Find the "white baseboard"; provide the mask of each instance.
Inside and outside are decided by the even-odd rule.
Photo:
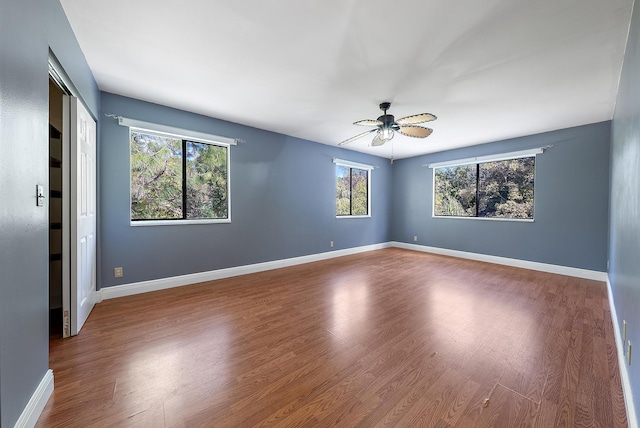
[[[583,269],[530,261],[502,257],[434,247],[398,242],[394,242],[389,243],[394,247],[437,254],[450,256],[491,263],[534,270],[563,275],[595,280],[603,281],[607,281],[607,273],[603,272]]]
[[[638,423],[634,405],[633,402],[633,398],[628,371],[626,359],[623,353],[623,346],[622,337],[618,320],[617,313],[613,297],[612,287],[608,276],[606,281],[610,308],[618,358],[621,381],[627,414],[628,424],[629,428],[638,428]]]
[[[298,257],[197,273],[120,285],[102,288],[96,292],[95,299],[96,303],[109,299],[172,288],[202,282],[215,280],[302,264],[380,249],[394,247],[462,258],[552,273],[602,281],[607,281],[607,273],[583,269],[522,260],[481,254],[399,242],[390,242],[339,250]]]
[[[45,374],[22,413],[15,425],[15,428],[30,428],[34,427],[46,404],[54,389],[54,381],[53,372],[50,368]]]
[[[99,292],[100,296],[96,298],[96,302],[104,300],[171,288],[202,282],[209,281],[270,270],[318,261],[390,247],[390,243],[377,244],[333,251],[298,257],[267,262],[222,269],[159,279],[102,288]]]
[[[94,291],[92,292],[92,296],[93,302],[97,304],[102,302],[102,294],[99,289],[98,291]]]

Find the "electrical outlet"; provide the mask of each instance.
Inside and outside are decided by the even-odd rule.
[[[418,241],[418,237],[416,234],[413,238],[414,242]]]
[[[123,277],[123,268],[121,267],[117,267],[115,268],[114,269],[114,277],[119,278]]]
[[[330,241],[330,247],[333,248],[334,246],[334,241]]]
[[[632,346],[632,344],[630,340],[627,343],[627,359],[628,365],[631,365]]]

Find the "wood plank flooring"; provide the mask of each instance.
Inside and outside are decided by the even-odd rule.
[[[239,277],[106,301],[96,306],[79,337],[51,341],[50,364],[55,376],[55,390],[38,422],[39,427],[268,427],[354,427],[527,427],[623,427],[627,424],[605,283],[398,249],[386,249]]]

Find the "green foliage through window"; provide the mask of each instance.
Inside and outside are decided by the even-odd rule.
[[[228,147],[193,141],[131,129],[130,134],[131,158],[131,219],[135,221],[146,220],[212,219],[228,219]]]
[[[522,158],[496,161],[474,164],[435,168],[434,215],[439,216],[512,218],[521,219],[533,219],[535,156]]]
[[[364,169],[354,168],[342,165],[336,165],[336,216],[367,216],[369,213],[369,202],[368,198],[369,184],[368,170]]]

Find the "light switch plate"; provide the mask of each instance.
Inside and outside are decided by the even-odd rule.
[[[36,196],[37,206],[42,208],[45,204],[44,186],[42,185],[36,185]]]

